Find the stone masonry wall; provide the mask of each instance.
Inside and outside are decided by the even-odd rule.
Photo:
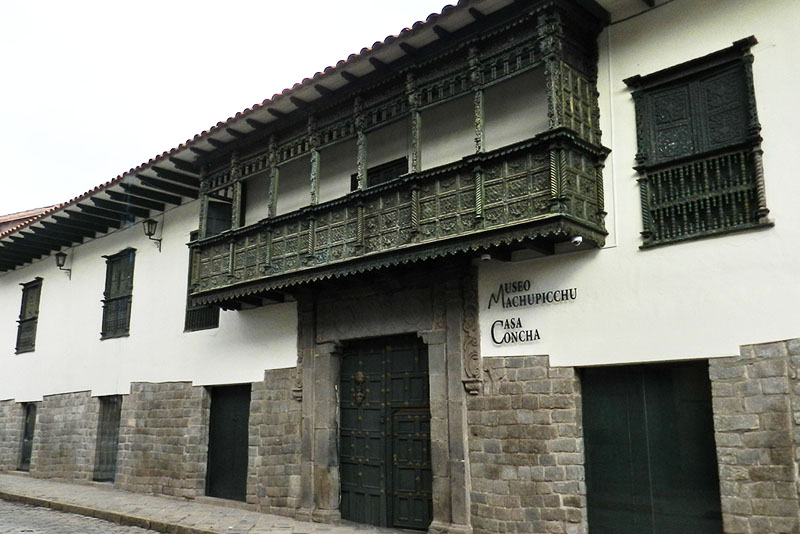
[[[261,512],[293,516],[300,500],[301,456],[300,424],[302,404],[291,397],[296,373],[295,368],[266,371],[264,381],[252,385],[249,438],[250,443],[248,477],[247,501],[258,506]]]
[[[800,339],[741,347],[740,356],[710,360],[715,432],[719,468],[724,528],[726,534],[785,533],[800,533],[800,507],[798,501],[798,461],[800,457],[800,380],[797,373],[800,366]]]
[[[204,496],[207,457],[208,425],[210,400],[205,387],[195,387],[185,382],[168,382],[164,383],[132,383],[130,395],[124,397],[121,410],[120,435],[115,487],[130,491],[188,497]]]
[[[19,466],[23,426],[23,416],[24,414],[21,403],[17,403],[13,400],[4,400],[0,402],[0,472],[12,470],[16,470]]]
[[[578,534],[586,532],[585,474],[581,417],[581,398],[579,382],[573,368],[550,368],[548,356],[485,358],[484,395],[468,397],[469,454],[472,486],[472,523],[475,534],[507,532]]]
[[[38,478],[47,478],[76,481],[91,481],[93,472],[97,431],[98,401],[87,391],[44,396],[37,409],[37,418],[34,435],[30,474]]]

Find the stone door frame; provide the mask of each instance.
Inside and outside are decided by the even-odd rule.
[[[473,294],[469,291],[462,292],[462,280],[458,275],[446,277],[447,282],[438,287],[429,286],[415,293],[416,305],[400,311],[402,323],[387,315],[385,320],[369,322],[352,321],[335,329],[324,323],[330,315],[310,291],[298,297],[298,371],[295,395],[302,402],[300,507],[297,512],[297,518],[321,522],[340,521],[339,420],[339,391],[342,345],[348,341],[372,337],[386,337],[401,334],[416,334],[428,348],[431,420],[431,464],[433,479],[433,520],[428,532],[439,534],[471,534],[470,499],[471,484],[469,472],[465,378],[465,353],[472,344],[469,330],[465,328],[465,305]],[[348,307],[351,313],[366,318],[374,316],[375,298],[383,299],[382,309],[392,309],[393,298],[405,298],[412,290],[405,289],[394,295],[369,295],[344,303],[337,301],[337,306]]]

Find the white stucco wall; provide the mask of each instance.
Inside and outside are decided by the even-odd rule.
[[[613,150],[607,161],[604,174],[608,237],[605,249],[570,253],[522,262],[487,262],[480,265],[481,342],[483,355],[550,354],[553,365],[588,365],[730,355],[738,353],[739,345],[800,337],[800,273],[800,213],[795,204],[800,195],[800,182],[794,174],[797,141],[794,132],[800,113],[796,104],[800,80],[792,68],[797,49],[794,24],[800,19],[800,3],[790,0],[774,1],[766,10],[763,3],[738,0],[720,2],[677,0],[609,27],[600,36],[599,85],[603,143]],[[730,46],[732,42],[754,34],[760,42],[753,48],[755,88],[762,131],[767,202],[775,227],[640,251],[641,211],[636,173],[633,168],[636,149],[634,104],[623,79],[638,74],[647,74]],[[516,310],[488,309],[488,300],[501,281],[530,280],[533,292],[576,287],[577,300]],[[498,346],[491,341],[491,324],[497,319],[520,317],[525,329],[539,329],[540,341]]]
[[[310,156],[306,155],[290,161],[278,167],[278,181],[276,211],[279,215],[296,210],[309,204],[311,187],[310,180]]]
[[[527,139],[548,129],[547,100],[543,68],[539,68],[527,72],[486,89],[484,95],[484,130],[486,151],[492,150]]]
[[[421,162],[423,170],[460,160],[464,156],[474,153],[474,121],[473,100],[472,95],[457,98],[431,108],[426,109],[421,112]]]
[[[351,182],[351,175],[357,172],[357,147],[355,138],[351,138],[324,148],[320,152],[319,202],[323,202],[344,196],[350,192]]]
[[[219,329],[183,333],[185,311],[189,253],[186,245],[191,231],[197,228],[197,201],[159,215],[159,231],[164,230],[161,254],[144,235],[140,223],[68,250],[68,267],[72,268],[72,280],[56,268],[53,257],[47,257],[23,268],[0,274],[0,399],[14,398],[19,401],[38,400],[43,394],[88,390],[94,395],[125,394],[131,381],[191,381],[197,384],[226,384],[261,380],[265,369],[288,367],[296,364],[296,307],[292,302],[237,312],[221,312]],[[103,257],[128,247],[136,248],[130,333],[128,337],[100,340],[102,305],[106,266]],[[20,284],[37,276],[43,277],[35,352],[14,354],[21,295]]]
[[[410,121],[405,118],[380,127],[370,131],[367,134],[367,167],[372,167],[410,155]]]
[[[267,198],[270,178],[268,171],[263,171],[248,177],[244,182],[245,188],[245,214],[244,225],[250,225],[268,216],[268,207]]]

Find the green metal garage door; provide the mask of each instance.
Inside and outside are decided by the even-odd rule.
[[[594,368],[582,370],[583,413],[586,461],[588,518],[590,534],[613,534],[722,533],[718,473],[714,441],[708,361]]]

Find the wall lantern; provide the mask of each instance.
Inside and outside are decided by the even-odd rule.
[[[153,237],[156,233],[158,222],[151,218],[147,218],[143,223],[143,229],[145,234],[150,240],[154,241],[160,253],[161,251],[161,243],[162,239],[158,239]]]
[[[69,269],[64,267],[67,258],[67,254],[62,251],[60,251],[54,254],[57,267],[61,270],[66,272],[71,281],[71,269]]]

